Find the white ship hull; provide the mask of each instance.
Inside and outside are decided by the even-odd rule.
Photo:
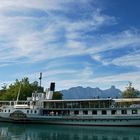
[[[38,116],[31,115],[27,116],[24,118],[19,118],[21,117],[15,118],[17,117],[13,118],[10,117],[10,113],[4,114],[1,113],[0,116],[1,116],[0,119],[1,122],[5,122],[20,123],[26,123],[43,124],[48,124],[65,125],[73,125],[90,126],[140,126],[140,116],[106,116],[72,116]]]

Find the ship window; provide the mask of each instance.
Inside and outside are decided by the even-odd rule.
[[[78,115],[79,113],[79,111],[77,110],[73,112],[75,113],[73,114]]]
[[[27,113],[29,113],[29,110],[27,110]]]
[[[32,109],[31,112],[32,114]]]
[[[121,113],[123,114],[127,114],[127,110],[122,110]]]
[[[37,112],[35,109],[34,113],[36,114]]]
[[[111,110],[111,114],[114,115],[116,114],[116,110]]]
[[[107,113],[107,111],[106,110],[102,110],[102,115],[106,115]]]
[[[135,108],[133,111],[132,109],[132,114],[138,114],[138,112]]]
[[[10,113],[10,110],[9,111]]]
[[[6,113],[6,110],[5,111]]]
[[[84,110],[83,113],[83,115],[88,115],[88,111],[86,110]]]
[[[97,110],[93,110],[92,113],[93,115],[97,115]]]

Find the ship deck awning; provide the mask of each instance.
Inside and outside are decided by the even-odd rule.
[[[113,99],[111,98],[102,98],[98,99],[73,99],[59,100],[41,100],[44,102],[77,102],[82,101],[80,102],[85,101],[111,101]]]
[[[140,102],[140,98],[121,98],[119,99],[112,99],[116,102]]]

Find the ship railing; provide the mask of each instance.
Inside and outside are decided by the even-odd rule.
[[[134,107],[139,108],[140,108],[140,104],[133,104],[129,106],[132,108],[136,108]]]
[[[19,109],[30,109],[30,106],[26,104],[16,104],[15,103],[14,108]]]

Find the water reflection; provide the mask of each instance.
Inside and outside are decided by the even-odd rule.
[[[0,123],[0,140],[140,140],[140,128],[138,127],[134,128],[136,127],[84,127],[78,126],[80,127],[74,126],[64,126],[44,125],[32,125],[14,124]]]

